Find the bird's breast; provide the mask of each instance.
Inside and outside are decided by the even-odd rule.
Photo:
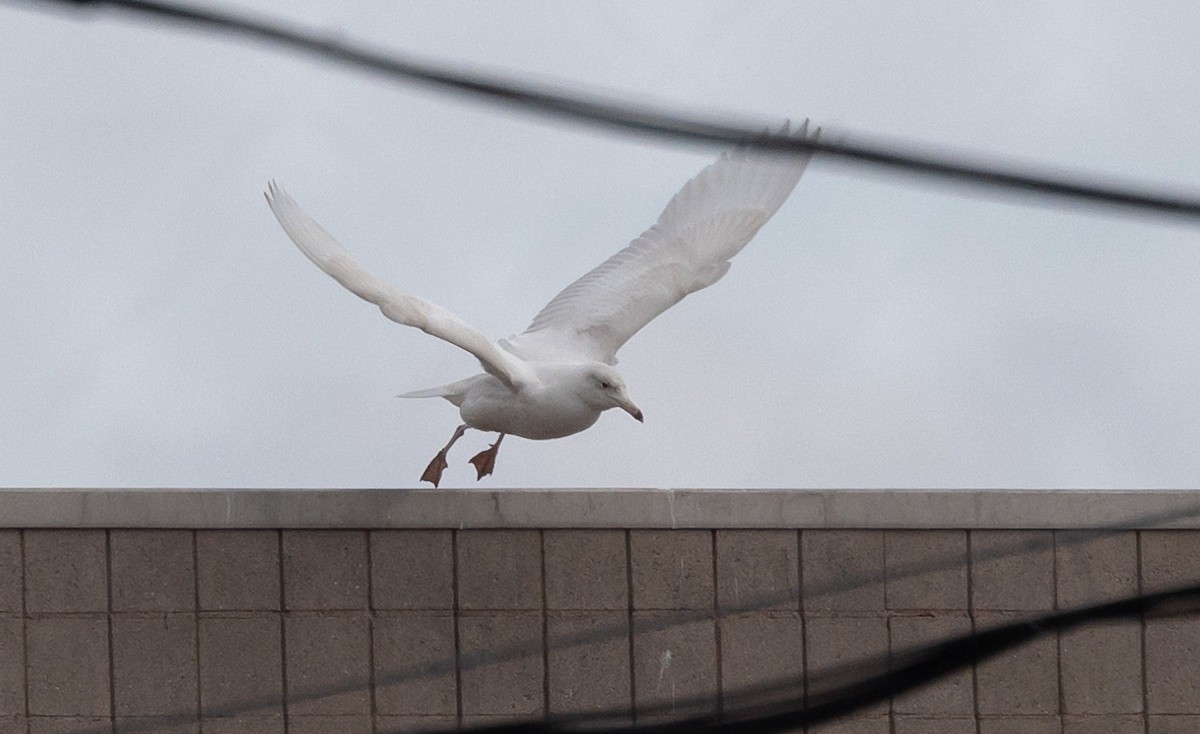
[[[460,413],[464,422],[476,429],[515,435],[534,440],[543,440],[564,437],[587,429],[598,420],[600,412],[586,405],[574,395],[543,389],[513,391],[497,381],[485,389],[473,390],[461,404]]]

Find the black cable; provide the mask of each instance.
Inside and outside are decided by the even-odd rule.
[[[886,575],[891,581],[954,568],[961,563],[995,561],[1046,550],[1052,547],[1064,548],[1097,540],[1110,533],[1132,528],[1161,528],[1186,519],[1200,517],[1200,503],[1184,509],[1172,508],[1127,518],[1111,526],[1072,532],[1068,537],[1058,537],[1048,532],[1030,539],[973,552],[970,558],[940,557],[889,567]],[[792,597],[793,589],[758,595],[744,603],[716,610],[686,610],[670,617],[646,620],[631,632],[624,623],[548,638],[544,643],[554,650],[563,650],[635,634],[664,630],[692,621],[720,620],[729,616],[772,607]],[[461,657],[408,665],[375,673],[374,684],[379,687],[455,673],[455,669],[470,670],[543,653],[543,640],[517,643],[479,651]],[[883,582],[884,578],[875,571],[838,576],[820,584],[806,585],[803,592],[806,599],[811,600]],[[857,660],[838,667],[821,671],[819,679],[809,679],[813,689],[832,688],[859,677],[864,669],[886,667],[888,659],[884,657],[877,660]],[[728,705],[766,700],[792,689],[794,682],[775,682],[738,691],[724,691],[723,696]],[[206,712],[206,717],[228,717],[247,714],[277,705],[278,699],[271,696],[259,696],[231,702]],[[301,694],[289,695],[289,702],[310,701],[369,688],[371,681],[349,679]],[[179,712],[169,715],[125,722],[122,729],[134,733],[153,730],[166,723],[186,724],[195,721],[195,712]],[[711,706],[711,698],[702,697],[637,709],[639,715],[665,716],[673,710],[696,710]],[[590,716],[588,721],[626,720],[631,712],[628,708]],[[108,730],[102,727],[87,734],[98,734]]]
[[[886,671],[823,690],[809,690],[806,697],[798,680],[781,681],[770,687],[786,696],[776,702],[736,706],[724,712],[643,725],[593,726],[595,718],[579,716],[461,729],[479,734],[554,734],[585,731],[600,734],[683,734],[687,733],[728,734],[786,732],[836,719],[919,687],[937,679],[986,660],[1042,636],[1066,632],[1093,623],[1193,615],[1200,612],[1200,586],[1189,586],[1152,594],[1140,595],[1069,611],[1058,612],[944,640],[877,661],[877,667]],[[601,720],[622,715],[617,711],[601,715]]]
[[[373,50],[271,20],[147,0],[51,0],[81,7],[106,5],[225,33],[244,35],[409,82],[420,83],[566,119],[611,127],[648,135],[719,144],[744,144],[781,152],[813,153],[966,183],[1010,189],[1150,213],[1200,218],[1200,199],[1161,192],[1125,183],[1089,183],[1100,177],[1075,175],[1067,177],[1042,171],[1000,166],[942,152],[918,151],[917,147],[792,138],[763,134],[762,127],[712,119],[691,118],[660,109],[626,103],[541,84],[421,62],[393,53]]]

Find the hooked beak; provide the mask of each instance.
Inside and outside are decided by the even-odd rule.
[[[644,422],[643,412],[635,405],[631,402],[623,402],[620,407],[628,413],[639,422]]]

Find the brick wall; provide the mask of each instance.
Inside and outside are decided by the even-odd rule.
[[[1034,614],[1200,580],[1200,530],[1015,530],[519,528],[331,530],[0,529],[0,733],[105,731],[230,732],[384,732],[601,710],[634,711],[640,720],[657,720],[698,696],[698,711],[722,705],[722,693],[787,676],[817,686],[824,670],[857,660],[885,661],[890,651]],[[1200,731],[1200,620],[1182,619],[1095,627],[1042,640],[818,731],[909,734],[1178,733]]]

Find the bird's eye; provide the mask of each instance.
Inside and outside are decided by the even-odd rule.
[[[607,381],[602,381],[601,380],[600,385],[602,389],[610,389],[613,387],[611,383]]]

